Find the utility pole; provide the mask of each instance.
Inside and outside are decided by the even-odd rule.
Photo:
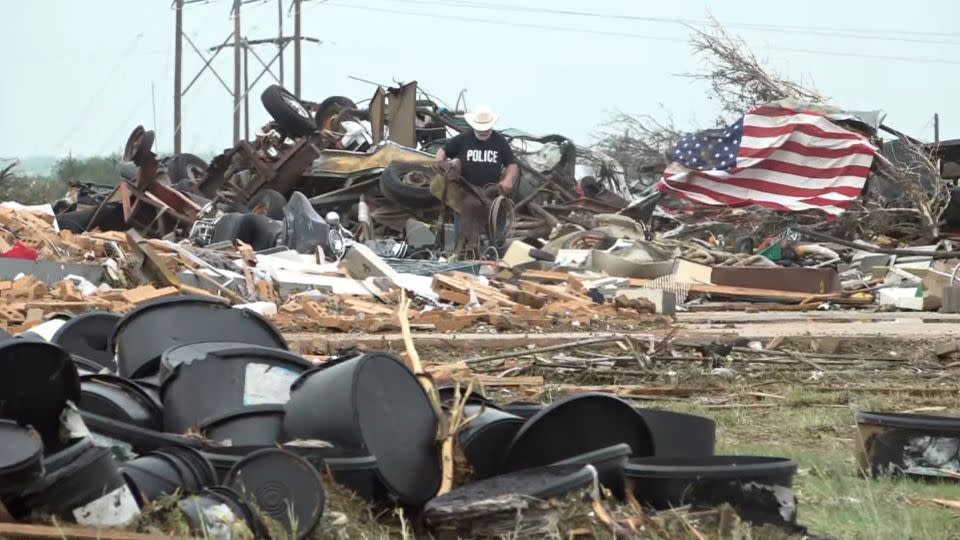
[[[242,0],[235,0],[234,7],[234,84],[233,95],[234,99],[233,120],[233,143],[236,144],[240,141],[240,132],[241,80],[241,24],[240,20]]]
[[[182,92],[181,88],[182,84],[182,36],[183,14],[184,0],[175,0],[176,17],[175,28],[176,35],[175,40],[175,64],[174,89],[174,154],[181,154],[181,106]]]
[[[935,142],[939,144],[940,140],[940,126],[939,117],[938,113],[934,113],[934,130]]]
[[[249,84],[249,46],[244,46],[244,70],[243,74],[244,80],[244,86],[245,90],[243,94],[244,116],[244,140],[249,140],[249,102],[248,95],[250,87]]]
[[[295,21],[294,38],[294,57],[295,83],[295,89],[294,94],[299,99],[301,95],[301,0],[294,0]]]
[[[278,43],[277,41],[279,57],[279,73],[280,85],[284,86],[284,65],[283,50],[284,46],[283,41],[283,0],[277,0],[278,10]]]

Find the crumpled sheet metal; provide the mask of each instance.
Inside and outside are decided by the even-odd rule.
[[[334,150],[324,150],[304,174],[305,176],[350,178],[362,174],[373,174],[381,171],[393,161],[404,161],[416,163],[432,163],[437,159],[433,155],[387,141],[369,152],[363,153]]]

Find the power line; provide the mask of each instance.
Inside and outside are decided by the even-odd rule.
[[[618,37],[670,42],[689,43],[688,39],[619,32],[614,32],[568,27],[512,22],[495,19],[488,19],[396,10],[392,9],[343,4],[332,2],[327,2],[322,5],[349,9],[420,17],[424,17],[463,22],[472,22],[502,26],[528,28],[603,36]],[[776,47],[764,47],[769,50],[787,52],[881,60],[960,65],[960,61],[941,59],[845,52],[798,48]]]
[[[394,2],[428,5],[444,5],[480,9],[576,16],[613,19],[691,25],[699,25],[713,23],[708,19],[657,17],[610,13],[602,13],[551,8],[542,8],[473,1],[407,0],[390,0]],[[875,39],[883,39],[883,37],[873,35],[878,33],[922,36],[927,37],[932,36],[955,37],[954,33],[941,33],[884,29],[845,28],[795,25],[783,25],[760,23],[731,22],[722,24],[726,27],[761,30],[792,31],[817,35],[836,35],[840,37],[853,37]],[[960,45],[960,42],[952,41],[918,40],[903,40],[921,43]],[[870,35],[852,36],[850,32]]]

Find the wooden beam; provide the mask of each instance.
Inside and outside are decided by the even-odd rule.
[[[155,279],[165,286],[171,286],[179,288],[181,284],[175,273],[167,265],[165,261],[139,232],[133,229],[131,229],[126,232],[130,248],[143,257],[144,264]]]
[[[62,540],[172,540],[173,537],[155,534],[144,534],[115,529],[98,529],[75,527],[62,527],[42,525],[9,523],[0,523],[0,537],[10,539],[39,539]]]

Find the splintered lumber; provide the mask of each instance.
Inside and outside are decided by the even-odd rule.
[[[821,294],[815,294],[769,289],[711,285],[696,283],[683,284],[688,288],[691,293],[708,294],[720,296],[739,298],[752,298],[770,300],[787,303],[802,303],[831,300],[854,304],[862,303],[867,304],[872,303],[872,299],[861,299],[851,298],[845,293]],[[640,279],[629,279],[629,285],[635,287],[656,288],[652,280]]]
[[[469,379],[483,386],[490,387],[518,387],[531,386],[542,387],[545,382],[542,376],[497,377],[492,375],[479,374],[470,376]]]
[[[127,290],[122,293],[123,300],[133,304],[140,304],[161,298],[178,295],[180,292],[177,287],[166,287],[159,289],[151,285],[145,285],[133,289]]]
[[[559,283],[566,282],[570,274],[563,272],[532,270],[526,270],[521,273],[521,278],[529,281],[548,282]]]
[[[468,364],[518,357],[528,355],[580,347],[590,345],[609,343],[626,339],[621,335],[614,335],[589,339],[567,343],[531,349],[527,349],[505,353],[468,359],[463,361]]]
[[[565,287],[550,286],[532,282],[531,281],[521,280],[519,283],[520,289],[526,292],[543,294],[553,299],[576,302],[585,302],[592,305],[593,301],[588,296],[578,293],[571,292]]]
[[[469,304],[471,290],[481,303],[494,302],[500,306],[509,307],[516,306],[515,302],[501,292],[474,280],[463,279],[456,276],[444,274],[436,274],[433,281],[433,289],[444,298],[444,291],[455,292],[455,296],[447,295],[451,302],[455,298],[462,300],[458,304],[464,305]]]
[[[719,391],[715,388],[696,387],[692,388],[674,387],[652,387],[636,385],[582,386],[578,385],[561,385],[556,389],[562,394],[575,394],[596,392],[613,394],[622,396],[639,397],[667,396],[674,397],[688,397]]]

